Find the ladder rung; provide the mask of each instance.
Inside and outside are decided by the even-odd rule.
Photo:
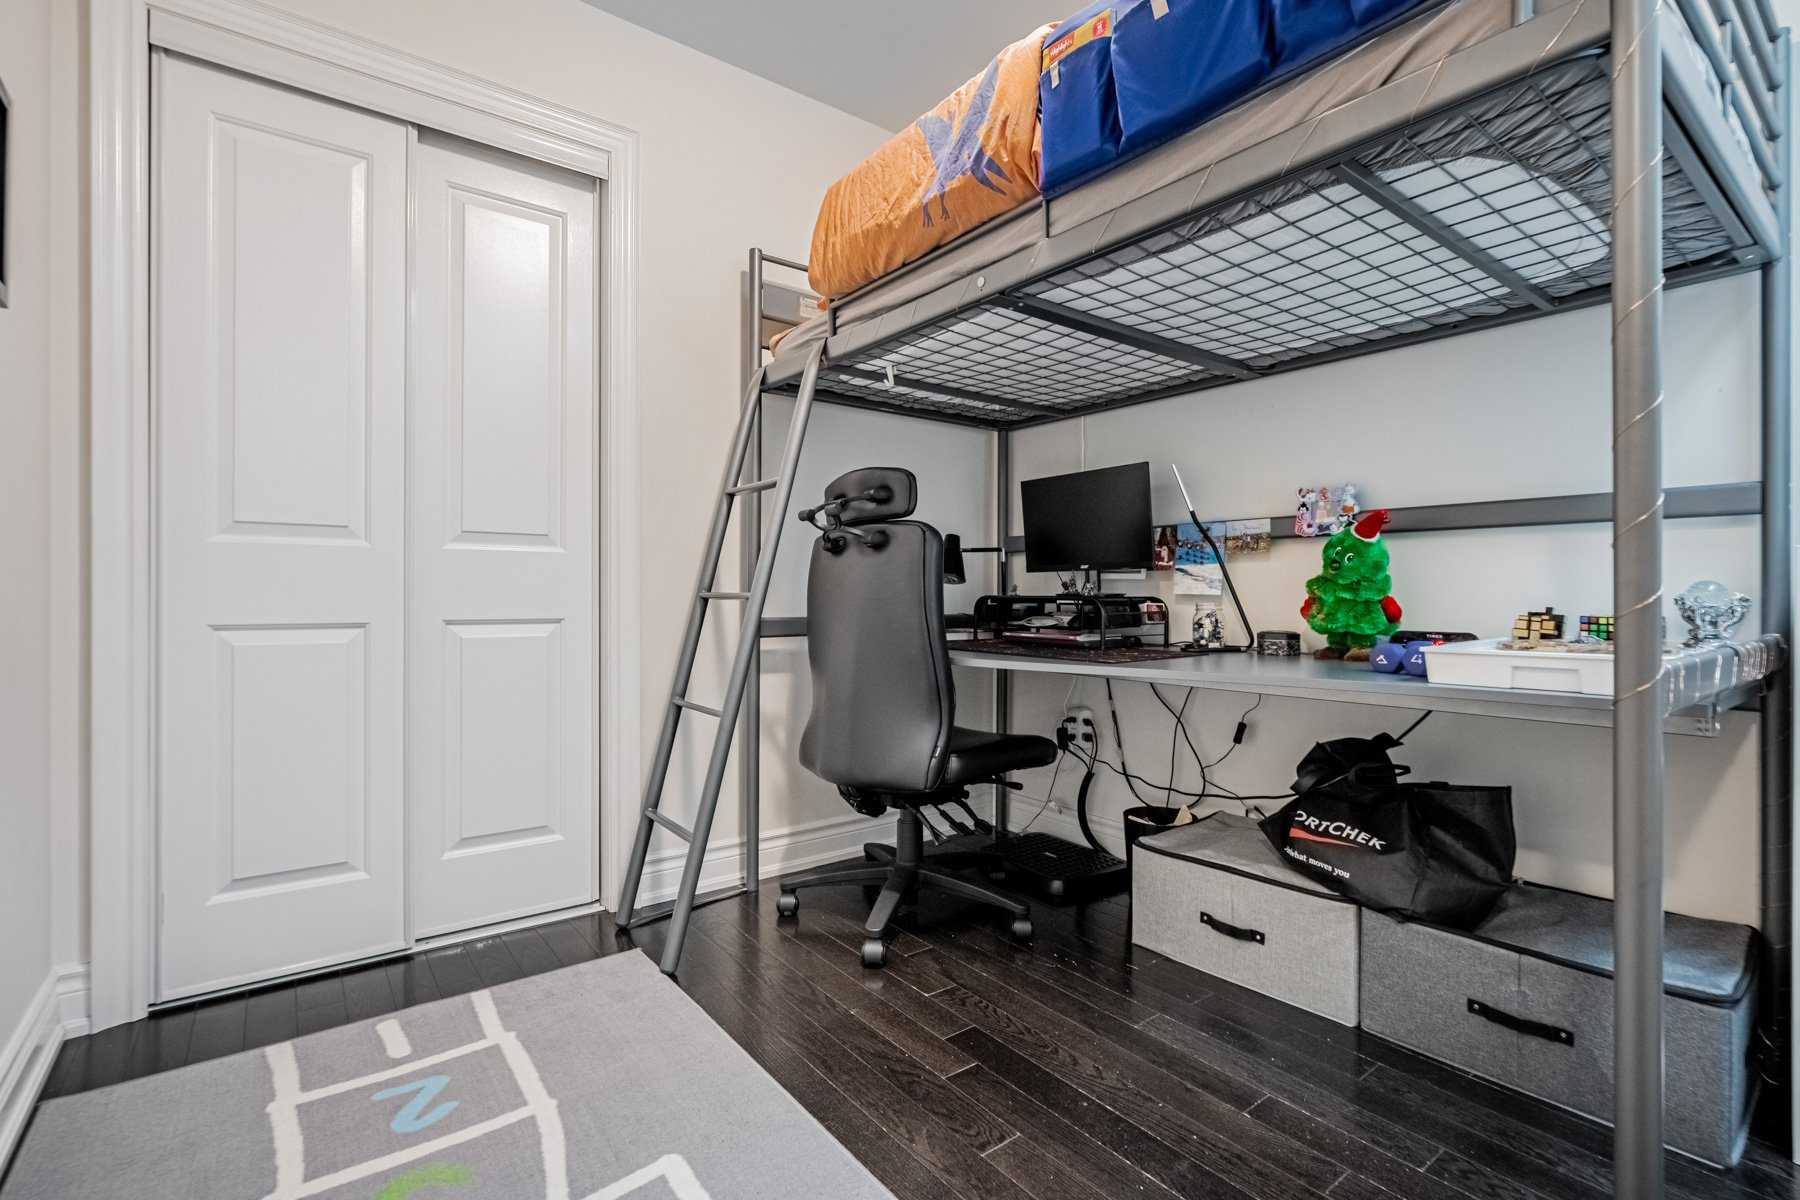
[[[737,495],[768,490],[776,486],[778,480],[771,478],[737,486],[727,489],[729,495]]]
[[[699,593],[701,598],[709,600],[745,600],[749,598],[749,594],[745,592],[727,591],[703,591]]]
[[[722,717],[722,711],[699,704],[683,698],[675,698],[674,703],[679,707],[704,714],[716,718]]]
[[[657,811],[646,809],[644,814],[656,824],[686,841],[692,841],[692,832],[686,827]]]

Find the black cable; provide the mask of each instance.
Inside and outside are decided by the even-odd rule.
[[[1153,805],[1138,794],[1134,781],[1138,778],[1129,772],[1118,713],[1111,678],[1104,679],[1111,719],[1115,734],[1115,742],[1120,752],[1122,774],[1133,797],[1139,804],[1148,807],[1167,807]],[[1145,786],[1151,787],[1157,786],[1146,782]],[[1097,749],[1094,757],[1098,758]]]
[[[1105,847],[1099,841],[1093,831],[1088,820],[1087,803],[1088,797],[1095,775],[1095,769],[1090,765],[1078,790],[1077,805],[1077,820],[1084,839],[1094,850],[1105,851]]]
[[[1233,738],[1232,746],[1208,766],[1213,767],[1225,761],[1241,745],[1247,730],[1247,718],[1260,707],[1266,697],[1259,694],[1252,706],[1240,715]]]
[[[1209,765],[1203,759],[1194,743],[1184,721],[1184,714],[1188,702],[1192,696],[1192,688],[1186,691],[1183,703],[1179,711],[1172,707],[1155,684],[1149,684],[1150,689],[1160,703],[1174,718],[1176,725],[1176,730],[1186,742],[1190,753],[1193,757],[1200,772],[1201,790],[1205,791],[1209,788],[1208,769]],[[1170,777],[1172,783],[1174,776],[1174,744],[1172,736]]]
[[[1210,763],[1205,761],[1195,745],[1186,727],[1181,713],[1172,708],[1155,684],[1149,684],[1150,688],[1164,708],[1174,716],[1200,771],[1201,779],[1201,795],[1233,799],[1243,803],[1244,798],[1227,786],[1214,784],[1210,779],[1209,770],[1227,759],[1243,741],[1247,730],[1247,718],[1260,707],[1266,697],[1259,694],[1253,704],[1241,714],[1236,724],[1230,748]],[[1258,811],[1252,805],[1244,804],[1246,811]],[[1190,812],[1195,804],[1188,804]]]
[[[1188,689],[1185,693],[1180,710],[1171,712],[1174,718],[1174,728],[1171,735],[1168,769],[1169,783],[1172,790],[1176,772],[1176,759],[1179,745],[1177,734],[1186,735],[1187,731],[1184,721],[1185,710],[1192,697],[1192,691]],[[1167,802],[1165,807],[1174,808],[1172,791],[1166,791],[1165,798]],[[1150,685],[1153,692],[1167,709],[1168,705],[1154,686]],[[1206,784],[1203,776],[1201,784],[1204,792]],[[1192,748],[1191,738],[1189,739],[1190,751]]]
[[[1216,790],[1204,792],[1192,792],[1177,788],[1168,788],[1173,794],[1196,800],[1211,798],[1241,800],[1286,800],[1294,797],[1293,791],[1276,795],[1242,795]],[[1142,778],[1096,755],[1090,756],[1080,751],[1071,749],[1078,759],[1093,768],[1103,766],[1127,779],[1128,783],[1138,783],[1155,790],[1165,790],[1164,786]]]
[[[1434,714],[1435,710],[1427,710],[1401,733],[1394,738],[1397,745],[1403,743],[1404,739],[1408,736]]]

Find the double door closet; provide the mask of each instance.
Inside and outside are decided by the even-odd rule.
[[[159,898],[156,999],[169,1000],[407,949],[427,938],[590,903],[597,897],[597,186],[594,179],[160,50],[153,71],[152,358],[155,762]]]

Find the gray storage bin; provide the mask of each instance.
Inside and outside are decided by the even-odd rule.
[[[1136,944],[1246,987],[1350,1026],[1358,1022],[1359,907],[1286,866],[1256,825],[1247,818],[1223,813],[1137,841],[1133,852],[1132,935]]]
[[[1461,1068],[1609,1123],[1613,1096],[1613,956],[1611,902],[1547,887],[1520,885],[1509,890],[1482,924],[1468,933],[1367,913],[1363,925],[1362,1017],[1365,1030]],[[1666,1136],[1670,1147],[1712,1164],[1731,1166],[1742,1154],[1754,1088],[1748,1062],[1752,1023],[1754,932],[1749,927],[1671,914],[1666,919],[1665,996]]]

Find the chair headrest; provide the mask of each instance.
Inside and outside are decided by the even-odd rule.
[[[840,524],[854,526],[900,519],[911,515],[916,507],[917,483],[913,472],[902,468],[884,467],[868,467],[848,472],[828,484],[824,491],[825,509],[834,511]],[[801,514],[801,519],[810,521],[813,509]]]

